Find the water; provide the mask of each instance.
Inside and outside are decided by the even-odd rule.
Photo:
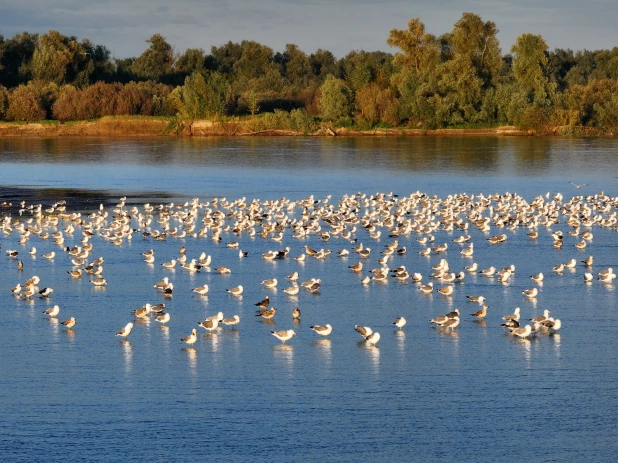
[[[566,231],[563,250],[554,249],[550,232],[541,227],[539,240],[531,241],[525,229],[495,229],[489,234],[508,233],[506,244],[488,245],[485,235],[472,226],[469,231],[480,267],[516,265],[516,273],[508,286],[481,275],[467,275],[450,298],[421,294],[413,283],[359,284],[362,277],[346,268],[360,259],[353,253],[347,258],[336,257],[337,250],[354,246],[338,237],[324,243],[314,235],[300,241],[287,230],[282,242],[223,233],[220,244],[207,237],[155,241],[136,234],[133,241],[116,247],[95,235],[93,257],[104,256],[107,288],[93,288],[86,277],[75,281],[65,272],[72,268],[68,255],[50,241],[34,237],[23,247],[16,232],[2,235],[0,263],[0,399],[4,405],[0,425],[0,453],[6,461],[124,460],[327,461],[503,461],[514,457],[534,461],[609,461],[618,449],[615,440],[617,358],[615,285],[583,284],[583,265],[560,276],[550,272],[554,264],[595,255],[594,272],[617,263],[616,232],[595,226],[592,244],[578,251],[565,223],[551,228]],[[178,202],[198,196],[204,202],[214,197],[275,199],[284,196],[297,200],[313,194],[336,205],[342,194],[388,192],[405,195],[418,190],[431,194],[517,192],[529,200],[546,193],[618,195],[615,161],[616,140],[512,138],[412,138],[180,140],[163,138],[139,140],[0,139],[0,184],[46,205],[69,190],[76,209],[91,210],[117,202],[104,197],[127,195],[129,203],[153,199]],[[505,335],[499,324],[517,306],[526,320],[548,309],[564,323],[559,334],[521,341]],[[168,328],[138,321],[127,342],[113,336],[145,302],[165,302],[172,317]],[[176,256],[183,245],[190,259],[204,252],[213,255],[212,268],[225,264],[233,273],[169,271],[157,265]],[[427,277],[440,256],[420,257],[416,234],[398,237],[409,253],[389,260],[391,269],[401,264]],[[209,336],[200,328],[194,349],[180,342],[200,320],[219,311],[242,317],[237,329],[223,329]],[[49,300],[22,301],[12,297],[9,288],[35,274],[55,290]],[[263,261],[259,254],[291,246],[291,257],[302,253],[305,245],[334,251],[327,259]],[[285,276],[298,270],[302,282],[314,276],[323,279],[319,295],[301,291],[296,300],[284,294]],[[458,254],[461,246],[451,243],[462,232],[437,231],[435,243],[450,243],[445,257],[456,271],[473,261]],[[452,335],[429,326],[428,319],[456,308],[463,310],[462,322]],[[378,267],[376,260],[391,238],[372,239],[361,229],[356,237],[374,250],[365,269]],[[272,325],[254,316],[254,305],[268,293],[278,312]],[[479,305],[466,302],[465,295],[486,295],[490,309],[484,325],[470,318]],[[371,326],[383,336],[376,348],[367,347],[352,327],[356,324]],[[60,321],[74,315],[78,322],[71,332],[40,313],[55,304],[61,306]],[[542,270],[546,277],[536,302],[526,300],[520,292],[536,285],[527,277]],[[151,286],[166,275],[175,284],[174,297],[166,300]],[[298,334],[283,347],[269,331],[293,328]],[[331,337],[320,339],[307,325],[329,323],[334,327]],[[17,249],[25,266],[21,275],[4,250]],[[156,265],[147,266],[139,253],[156,248]],[[280,280],[277,291],[262,288],[260,281],[274,276]],[[249,255],[244,259],[224,244],[235,239]],[[242,298],[232,297],[223,290],[241,284],[246,288]],[[211,287],[207,297],[198,296],[189,289],[206,283]],[[400,333],[390,323],[401,314],[409,321]],[[295,305],[302,309],[302,323],[293,324],[290,312]],[[58,253],[52,262],[41,257],[52,249]],[[79,244],[79,230],[64,245]],[[34,245],[39,250],[35,259],[26,252]],[[589,183],[579,191],[568,182]]]

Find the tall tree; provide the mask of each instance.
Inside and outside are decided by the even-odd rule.
[[[34,79],[39,79],[45,82],[53,82],[59,85],[70,82],[70,70],[72,63],[76,60],[82,59],[82,57],[77,55],[84,52],[74,38],[69,38],[61,34],[58,31],[52,30],[38,38],[32,58],[31,66]]]
[[[548,75],[549,73],[547,52],[548,48],[547,44],[541,36],[527,33],[519,36],[511,49],[513,55],[513,64],[512,68],[514,76],[518,86],[523,90],[527,92],[529,101],[537,106],[545,106],[549,104],[552,96],[555,85],[550,84]]]
[[[137,58],[133,62],[130,67],[131,72],[140,79],[159,81],[163,76],[171,74],[174,61],[174,57],[173,48],[161,34],[155,34],[146,41],[150,46]]]
[[[329,75],[320,88],[321,93],[320,104],[321,112],[324,119],[335,121],[350,115],[351,110],[352,96],[349,89],[344,81]]]
[[[409,21],[407,30],[402,30],[392,29],[387,40],[388,46],[400,48],[401,52],[396,54],[394,60],[394,64],[403,69],[409,69],[418,74],[425,73],[431,70],[432,67],[438,64],[440,56],[440,47],[436,37],[425,32],[425,26],[418,18],[414,18]]]

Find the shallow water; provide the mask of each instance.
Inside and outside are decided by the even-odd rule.
[[[615,285],[583,284],[583,265],[558,277],[550,268],[561,262],[595,256],[594,272],[617,263],[618,249],[614,230],[595,227],[593,241],[584,251],[573,248],[576,239],[567,235],[563,250],[553,248],[550,232],[543,227],[536,242],[526,236],[526,229],[492,231],[509,234],[506,244],[489,245],[486,234],[470,228],[479,267],[516,265],[516,273],[508,286],[479,274],[466,276],[451,298],[421,294],[413,283],[360,284],[361,276],[348,269],[359,257],[338,258],[335,251],[354,245],[338,237],[322,243],[316,236],[295,240],[288,229],[281,243],[223,233],[220,244],[207,237],[153,241],[136,234],[133,241],[116,247],[95,235],[93,257],[104,256],[108,288],[93,288],[86,277],[75,281],[65,272],[72,268],[68,255],[50,242],[33,236],[25,247],[17,243],[17,232],[0,237],[0,399],[4,406],[0,426],[0,454],[8,461],[122,460],[331,461],[502,461],[513,458],[534,461],[609,461],[618,449],[615,438],[617,354]],[[389,191],[405,196],[417,190],[431,194],[516,192],[528,199],[547,193],[616,195],[615,140],[499,138],[210,139],[196,140],[162,138],[142,140],[0,140],[0,187],[67,189],[103,192],[94,199],[73,206],[95,210],[105,194],[128,194],[128,201],[139,202],[157,195],[177,202],[191,197],[278,198],[331,197],[333,205],[345,193]],[[527,320],[549,309],[564,322],[560,333],[521,341],[505,335],[500,320],[516,306]],[[172,318],[167,329],[155,322],[137,323],[127,342],[113,335],[133,317],[130,312],[147,302],[165,301]],[[203,251],[213,256],[212,268],[222,265],[232,268],[232,275],[165,270],[158,264],[177,256],[182,245],[191,259]],[[200,328],[197,344],[189,349],[181,341],[200,320],[221,310],[242,320],[237,329],[223,329],[211,335]],[[388,262],[428,275],[441,256],[420,257],[416,234],[398,238],[409,252]],[[35,274],[55,290],[49,300],[22,301],[12,297],[9,288]],[[259,255],[265,251],[290,246],[292,256],[302,253],[305,245],[334,251],[326,260],[308,259],[302,264],[291,258],[266,263]],[[284,294],[285,276],[298,270],[301,282],[315,276],[323,279],[320,295],[301,291],[296,299]],[[435,243],[450,243],[445,257],[456,271],[473,261],[458,254],[461,246],[450,242],[462,232],[437,231]],[[463,310],[462,324],[451,334],[429,326],[428,319],[456,308]],[[254,305],[267,294],[279,310],[273,325],[254,316]],[[379,253],[393,238],[372,239],[361,229],[357,239],[373,249],[367,269],[377,267]],[[479,305],[466,302],[465,295],[486,295],[490,311],[485,325],[470,318]],[[40,313],[55,303],[61,306],[60,321],[75,315],[78,324],[70,332]],[[370,325],[383,336],[376,348],[365,345],[352,326]],[[536,302],[525,299],[520,291],[535,286],[528,276],[541,270],[547,275]],[[175,284],[174,297],[166,300],[151,286],[166,275]],[[269,331],[294,328],[298,334],[283,347]],[[320,339],[307,325],[329,323],[335,328],[328,338]],[[25,266],[21,274],[4,250],[17,248]],[[224,244],[234,239],[250,254],[244,259]],[[156,248],[156,265],[146,265],[139,253]],[[223,290],[241,283],[246,289],[241,299],[231,296]],[[189,290],[207,282],[211,288],[207,297],[197,296]],[[278,277],[278,290],[263,289],[261,279]],[[400,333],[390,323],[403,314],[409,322]],[[295,326],[290,315],[294,305],[302,309],[302,322]],[[41,257],[52,249],[58,253],[52,262]],[[64,245],[78,244],[79,230]],[[26,253],[34,245],[39,250],[36,259]],[[568,182],[591,184],[578,190]],[[563,223],[551,230],[570,230]]]

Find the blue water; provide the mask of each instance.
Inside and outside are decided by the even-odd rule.
[[[359,256],[337,257],[336,251],[357,245],[336,237],[324,243],[315,234],[299,241],[287,229],[282,242],[223,233],[221,243],[206,237],[158,241],[135,234],[133,241],[116,246],[94,235],[92,259],[103,255],[107,288],[93,288],[86,277],[74,281],[66,272],[72,268],[68,255],[50,241],[34,236],[20,246],[18,232],[0,234],[0,403],[0,459],[7,461],[323,461],[525,461],[610,461],[618,450],[616,434],[618,351],[615,285],[583,283],[583,265],[560,276],[550,271],[555,264],[594,255],[593,273],[618,263],[617,233],[610,228],[593,227],[594,240],[583,250],[576,249],[567,225],[561,222],[531,241],[525,229],[494,229],[487,235],[470,226],[475,259],[463,258],[452,240],[463,232],[435,231],[435,243],[450,243],[446,255],[422,257],[416,233],[398,239],[409,251],[388,261],[391,268],[402,265],[429,278],[430,268],[444,256],[455,272],[476,260],[481,268],[516,265],[516,272],[508,286],[478,274],[468,274],[450,298],[422,294],[412,282],[360,285],[362,276],[347,269]],[[215,197],[301,200],[310,194],[336,205],[343,194],[390,192],[404,196],[418,190],[443,198],[453,193],[517,192],[529,200],[544,193],[617,195],[616,140],[513,138],[209,139],[195,140],[162,138],[137,140],[0,139],[0,186],[106,191],[113,197],[153,193],[176,203],[196,196],[205,202]],[[505,334],[500,318],[520,306],[524,320],[549,310],[564,323],[561,332],[521,341]],[[213,256],[212,268],[222,265],[232,269],[230,276],[203,270],[197,274],[163,269],[159,264],[176,256],[183,245],[190,260],[203,252]],[[127,342],[113,336],[145,302],[165,302],[172,317],[166,329],[153,320],[137,322]],[[208,334],[200,327],[196,344],[190,349],[181,341],[202,319],[219,311],[242,317],[239,327]],[[55,288],[49,300],[22,301],[11,296],[10,288],[36,274],[42,278],[39,286]],[[303,264],[291,258],[268,262],[259,257],[263,252],[291,247],[290,257],[302,254],[305,245],[334,251],[324,262],[308,257]],[[319,295],[302,290],[296,299],[285,294],[286,276],[298,270],[301,282],[314,277],[323,280]],[[377,241],[360,227],[355,237],[373,250],[364,269],[377,268],[380,253],[391,240],[385,231]],[[462,309],[462,322],[453,334],[432,327],[427,320],[456,308]],[[254,316],[256,303],[268,294],[278,312],[272,324]],[[490,310],[484,324],[467,315],[479,309],[464,296],[485,294]],[[70,331],[40,313],[55,304],[61,306],[60,321],[75,315],[78,324]],[[367,346],[353,328],[355,324],[370,326],[383,336],[375,348]],[[528,276],[541,271],[547,276],[535,302],[526,299],[520,291],[536,286]],[[175,286],[173,299],[166,299],[151,286],[167,275]],[[294,328],[298,334],[283,346],[269,331]],[[321,338],[307,326],[330,323],[334,329],[329,338]],[[565,231],[563,250],[554,249],[550,231]],[[498,232],[509,235],[505,244],[491,246],[485,238]],[[15,248],[24,264],[23,273],[4,252]],[[141,252],[155,248],[156,265],[143,263]],[[242,299],[231,296],[224,290],[242,283],[245,289]],[[249,256],[242,258],[225,243],[236,240]],[[264,289],[261,279],[279,278],[278,290]],[[211,289],[204,298],[189,290],[206,282]],[[409,322],[400,333],[391,323],[402,314]],[[290,310],[297,305],[303,311],[300,324],[293,323]],[[63,245],[79,245],[80,228]],[[58,254],[52,262],[41,256],[52,249]],[[12,210],[12,221],[29,218]],[[39,251],[34,259],[27,252],[33,245]],[[569,182],[590,184],[576,189]]]

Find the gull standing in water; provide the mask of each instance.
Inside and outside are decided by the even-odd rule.
[[[116,335],[122,337],[127,338],[131,332],[133,327],[133,323],[130,322],[124,327],[117,332]]]
[[[403,316],[399,317],[392,323],[398,328],[401,329],[406,325],[407,321]]]
[[[289,340],[296,334],[294,330],[290,329],[289,330],[271,331],[271,334],[277,338],[278,339],[282,341],[282,344]]]
[[[196,342],[197,338],[197,330],[193,328],[191,334],[186,337],[179,339],[182,341],[191,346]]]
[[[332,326],[329,324],[327,324],[323,326],[319,325],[310,325],[310,328],[317,333],[323,336],[328,336],[332,331]]]

